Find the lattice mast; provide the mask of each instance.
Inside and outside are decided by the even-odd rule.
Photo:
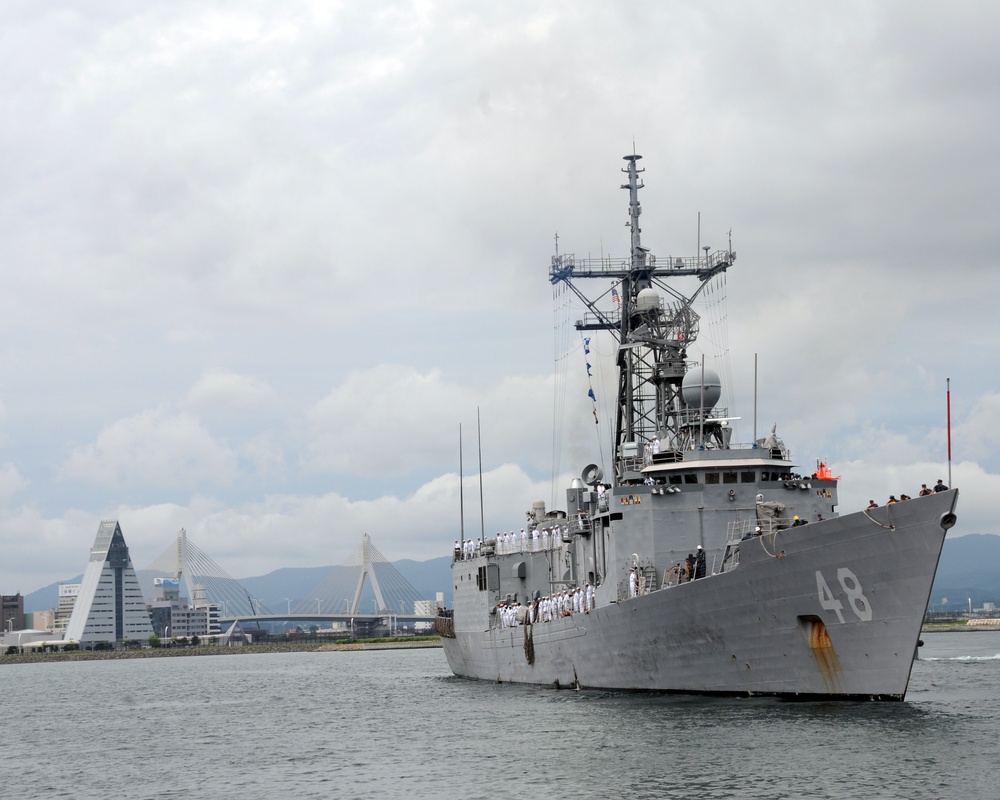
[[[640,155],[626,155],[628,182],[620,187],[629,191],[630,258],[576,260],[573,255],[553,255],[550,270],[550,282],[563,283],[585,304],[587,311],[575,327],[581,331],[605,330],[611,332],[618,344],[617,365],[619,373],[615,429],[614,461],[616,477],[620,480],[641,465],[643,445],[657,435],[665,449],[683,449],[705,438],[705,425],[695,425],[680,389],[687,369],[686,350],[698,335],[699,317],[691,306],[711,278],[731,267],[736,255],[730,249],[717,251],[711,255],[668,259],[661,267],[641,242],[639,189],[643,188],[637,165]],[[608,290],[592,300],[573,281],[579,278],[598,278],[619,283],[621,310],[604,311],[596,304],[607,297]],[[666,283],[664,279],[695,276],[701,284],[689,297]]]

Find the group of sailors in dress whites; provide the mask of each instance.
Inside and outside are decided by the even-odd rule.
[[[594,607],[595,595],[594,587],[587,582],[584,586],[562,591],[546,597],[536,597],[525,605],[518,602],[508,603],[502,600],[497,607],[497,616],[500,626],[504,628],[522,625],[550,622],[560,617],[572,616],[574,614],[589,614]]]
[[[657,436],[653,436],[652,440],[646,442],[644,446],[643,457],[644,465],[649,466],[653,460],[653,456],[661,452],[661,447],[660,442]]]
[[[522,552],[535,552],[547,550],[562,544],[563,527],[557,526],[551,529],[540,529],[534,528],[529,531],[523,528],[519,531],[497,532],[496,537],[496,554],[501,555]],[[456,539],[454,549],[456,561],[474,558],[479,543],[476,539],[467,539],[460,543]]]
[[[458,540],[455,541],[454,549],[455,553],[455,560],[464,560],[473,558],[475,554],[476,541],[472,539],[464,539],[460,545]]]
[[[498,555],[522,552],[532,552],[549,549],[562,543],[563,530],[559,525],[550,529],[544,528],[540,530],[534,527],[530,531],[523,528],[519,531],[500,532],[496,534],[496,551]]]

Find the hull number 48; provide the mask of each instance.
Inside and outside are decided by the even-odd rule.
[[[866,622],[872,620],[872,611],[871,606],[864,594],[859,580],[851,570],[845,567],[837,569],[837,579],[846,598],[847,604],[860,621]],[[835,613],[840,623],[844,623],[843,604],[831,590],[821,571],[817,570],[816,577],[819,602],[822,608]]]

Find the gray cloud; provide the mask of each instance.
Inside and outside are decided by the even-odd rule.
[[[753,356],[760,364],[759,427],[777,425],[803,465],[827,457],[842,476],[844,510],[945,476],[944,381],[953,378],[954,482],[964,488],[958,533],[995,532],[984,500],[997,490],[995,354],[1000,336],[994,313],[998,163],[995,153],[997,7],[991,3],[843,3],[828,7],[790,3],[422,3],[280,6],[256,2],[127,7],[20,4],[7,10],[0,87],[6,122],[0,136],[0,513],[0,587],[24,591],[80,571],[100,517],[117,514],[137,555],[155,556],[180,526],[233,573],[264,571],[292,548],[302,564],[333,562],[350,553],[366,529],[387,556],[428,557],[447,552],[457,521],[457,423],[471,434],[482,412],[487,528],[515,527],[534,497],[558,503],[563,481],[602,454],[574,337],[557,328],[546,271],[557,231],[562,252],[623,254],[627,247],[619,158],[634,147],[644,156],[643,239],[659,256],[694,254],[700,242],[721,248],[731,231],[739,259],[727,278],[728,302],[703,305],[703,349],[710,359],[728,350],[739,438],[752,436]],[[603,421],[614,384],[598,351],[595,385]],[[553,413],[552,386],[565,387],[565,406]]]

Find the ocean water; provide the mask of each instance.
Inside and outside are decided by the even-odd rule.
[[[0,791],[9,798],[373,798],[575,798],[998,798],[1000,787],[1000,632],[926,634],[906,703],[795,703],[764,699],[730,699],[561,691],[466,681],[451,677],[441,650],[299,653],[0,666],[0,712],[3,722]]]

